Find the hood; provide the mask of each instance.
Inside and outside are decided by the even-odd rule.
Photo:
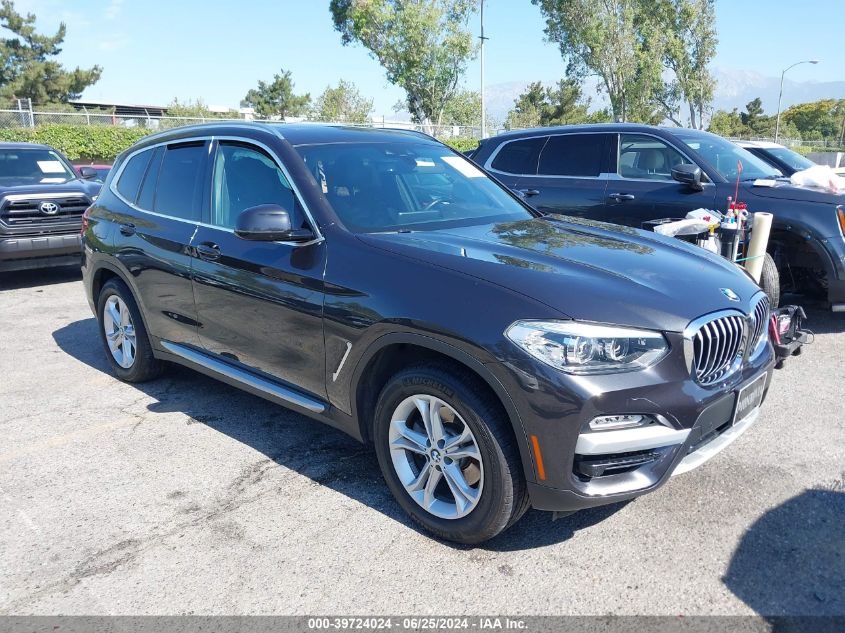
[[[32,194],[34,198],[41,194],[50,193],[61,193],[82,194],[90,196],[98,195],[102,186],[102,182],[97,182],[80,179],[74,179],[63,182],[47,183],[11,184],[0,184],[0,196],[12,194]]]
[[[750,196],[762,198],[771,198],[784,200],[817,202],[836,205],[845,204],[845,193],[835,194],[826,189],[810,187],[800,187],[793,185],[786,179],[779,179],[773,187],[762,186],[754,186],[752,182],[742,184],[742,189],[747,192]]]
[[[678,240],[631,228],[574,218],[537,218],[513,222],[405,233],[368,234],[360,237],[371,245],[484,279],[546,304],[570,318],[668,331],[682,331],[692,319],[717,310],[735,308],[746,311],[752,296],[761,289],[733,264],[696,246]],[[729,300],[720,288],[728,288],[739,296],[739,302]]]

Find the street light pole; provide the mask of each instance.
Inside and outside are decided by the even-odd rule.
[[[484,34],[484,0],[480,0],[480,49],[480,90],[481,112],[481,138],[483,139],[487,136],[486,123],[486,114],[484,88],[485,87],[484,76],[484,46],[486,38]]]
[[[818,64],[820,60],[807,60],[805,61],[801,61],[791,65],[782,71],[780,86],[776,124],[776,129],[774,141],[777,142],[779,137],[779,132],[781,111],[782,97],[785,73],[796,66],[807,63],[812,64]]]

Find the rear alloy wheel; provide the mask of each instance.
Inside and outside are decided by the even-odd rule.
[[[137,346],[136,334],[129,309],[118,295],[112,295],[105,302],[103,317],[103,326],[108,346],[114,360],[121,368],[130,369],[134,363]]]
[[[137,304],[131,292],[125,283],[118,279],[111,279],[103,285],[97,300],[97,311],[101,338],[109,363],[117,377],[126,382],[143,382],[158,377],[163,369],[163,363],[155,357]]]
[[[383,476],[396,499],[415,522],[441,538],[468,544],[478,543],[493,537],[515,522],[529,506],[519,453],[511,423],[501,406],[474,374],[460,369],[432,364],[407,368],[391,378],[383,388],[378,400],[374,425],[374,443]]]

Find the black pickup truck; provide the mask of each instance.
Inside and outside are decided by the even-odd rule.
[[[92,168],[83,167],[78,174],[67,159],[59,152],[49,146],[25,143],[0,143],[0,272],[65,265],[79,265],[81,252],[80,231],[82,214],[97,199],[102,183],[92,181],[98,176]]]

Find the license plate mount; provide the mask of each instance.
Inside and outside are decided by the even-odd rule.
[[[742,388],[738,391],[732,424],[735,424],[745,418],[756,408],[760,406],[764,395],[768,377],[768,373],[764,373]]]

